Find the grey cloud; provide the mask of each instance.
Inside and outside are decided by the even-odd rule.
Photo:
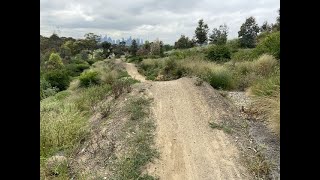
[[[217,27],[221,24],[226,23],[230,32],[229,37],[233,38],[237,36],[237,32],[247,17],[254,16],[260,25],[265,21],[274,22],[278,14],[277,10],[280,6],[279,0],[230,0],[226,1],[210,0],[164,0],[160,1],[156,0],[137,0],[133,1],[127,0],[108,1],[86,0],[75,0],[71,1],[59,0],[52,1],[40,0],[40,28],[42,35],[50,35],[53,31],[55,26],[61,27],[61,36],[83,37],[83,34],[90,32],[101,34],[108,34],[116,38],[125,37],[130,35],[152,40],[158,38],[162,40],[166,43],[172,43],[183,34],[192,37],[198,20],[201,18],[208,24],[210,29]]]

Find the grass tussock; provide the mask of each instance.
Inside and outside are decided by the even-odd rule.
[[[71,170],[64,164],[59,163],[56,165],[48,167],[48,162],[51,158],[62,154],[62,156],[66,158],[66,163],[69,164],[69,159],[85,139],[90,130],[90,126],[88,120],[90,116],[99,111],[104,116],[109,116],[111,104],[100,103],[108,98],[116,88],[115,84],[120,81],[125,83],[122,87],[126,87],[126,91],[122,91],[116,95],[119,96],[123,93],[128,92],[130,85],[138,82],[128,77],[128,75],[120,65],[116,65],[112,60],[108,61],[100,61],[93,64],[91,68],[83,73],[80,77],[73,80],[68,90],[62,91],[40,101],[40,164],[41,178],[44,179],[52,178],[65,179],[70,179]],[[92,77],[100,83],[92,83]],[[93,74],[88,74],[88,72],[98,72]],[[84,77],[85,74],[84,82],[81,77]],[[103,107],[104,111],[100,111]]]

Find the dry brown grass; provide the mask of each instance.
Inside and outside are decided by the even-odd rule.
[[[280,93],[276,94],[278,95],[272,96],[256,97],[252,105],[254,110],[261,118],[266,120],[268,125],[273,132],[277,135],[280,136]]]

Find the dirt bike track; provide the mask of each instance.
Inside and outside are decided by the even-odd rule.
[[[164,180],[191,180],[246,179],[252,179],[246,169],[240,161],[240,155],[232,139],[223,130],[213,129],[209,126],[209,122],[213,120],[217,122],[222,121],[221,116],[229,113],[222,107],[218,107],[218,103],[220,96],[213,96],[217,98],[217,108],[212,108],[210,103],[215,102],[214,99],[209,102],[205,93],[215,93],[212,87],[206,86],[201,88],[195,85],[195,80],[191,78],[181,78],[177,80],[167,81],[147,81],[144,76],[138,73],[137,69],[134,64],[128,63],[124,63],[129,75],[143,83],[149,84],[147,91],[154,100],[151,108],[156,124],[155,141],[161,157],[147,167],[149,173],[158,177]],[[204,94],[203,88],[207,88]]]

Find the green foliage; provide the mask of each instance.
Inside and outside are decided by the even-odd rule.
[[[111,53],[111,43],[107,42],[102,42],[101,46],[103,50],[103,59],[107,58]]]
[[[272,33],[265,38],[262,42],[258,44],[254,51],[255,51],[256,54],[259,55],[266,53],[272,55],[277,59],[280,59],[280,33],[279,31],[277,32]]]
[[[198,43],[201,45],[206,43],[208,40],[208,36],[207,36],[209,29],[207,24],[204,24],[204,23],[203,19],[200,19],[198,23],[198,26],[195,31],[195,34],[197,42]]]
[[[59,90],[58,88],[54,87],[52,87],[50,83],[46,80],[44,78],[40,78],[40,100],[47,98],[47,97],[55,95]]]
[[[136,56],[136,54],[138,50],[138,45],[135,39],[132,41],[132,44],[130,50],[132,55],[135,56]]]
[[[163,47],[165,52],[168,51],[172,50],[173,48],[174,47],[168,44],[165,44]]]
[[[90,70],[88,71],[84,71],[79,77],[80,82],[80,86],[87,87],[93,85],[100,84],[100,82],[99,73],[95,71]]]
[[[131,99],[127,106],[128,112],[130,116],[131,121],[128,121],[126,126],[130,127],[130,132],[133,131],[135,132],[131,138],[127,138],[127,142],[125,143],[128,148],[128,152],[126,152],[126,156],[122,158],[117,162],[116,167],[114,171],[114,178],[110,179],[125,179],[148,180],[155,180],[155,178],[147,174],[143,174],[143,167],[150,162],[151,162],[154,157],[158,157],[158,153],[153,147],[154,143],[153,139],[153,135],[155,127],[152,121],[147,117],[149,109],[149,100],[141,98],[134,98],[136,99]]]
[[[229,90],[233,88],[234,87],[234,83],[233,79],[232,74],[231,72],[224,68],[220,68],[212,71],[207,74],[205,80],[213,87],[218,89]]]
[[[59,55],[60,54],[55,53],[51,53],[51,54],[47,63],[47,68],[50,69],[55,69],[62,68],[64,66],[61,58]]]
[[[71,103],[64,104],[63,101],[56,101],[52,99],[45,99],[48,101],[41,103],[40,111],[40,157],[48,157],[52,155],[61,150],[70,151],[76,147],[80,140],[84,137],[87,132],[86,124],[87,120],[85,116]]]
[[[186,71],[183,67],[179,66],[175,60],[174,59],[170,59],[166,61],[163,68],[162,74],[165,75],[165,79],[168,80],[181,78],[186,72]]]
[[[217,46],[212,46],[209,50],[208,55],[207,53],[207,58],[211,60],[221,62],[226,61],[230,59],[231,59],[231,54],[230,50],[227,46],[223,45],[219,45]]]
[[[88,64],[69,64],[65,66],[66,70],[67,70],[69,75],[73,77],[79,76],[84,70],[89,68],[91,66]]]
[[[220,25],[219,29],[215,28],[213,29],[212,33],[209,38],[210,44],[222,45],[226,44],[227,40],[228,30],[227,26],[224,24],[225,25]]]
[[[260,96],[276,96],[279,94],[280,90],[280,78],[279,71],[276,71],[275,73],[270,76],[270,77],[265,79],[261,79],[254,84],[250,89],[250,90],[253,95]]]
[[[129,58],[129,62],[138,62],[138,63],[142,61],[144,59],[140,56],[133,56],[135,57],[131,57]]]
[[[239,37],[241,47],[247,48],[251,48],[255,47],[257,34],[258,33],[260,29],[254,17],[250,17],[246,19],[245,23],[242,24],[238,33],[238,37]]]
[[[99,42],[101,37],[97,35],[96,35],[93,33],[88,33],[84,35],[85,37],[86,38],[82,41],[84,45],[85,48],[89,50],[89,52],[92,56],[93,58],[93,52],[96,48],[97,50],[98,42]]]
[[[237,52],[240,47],[240,44],[239,39],[231,39],[233,40],[229,40],[226,42],[226,46],[230,48],[230,51],[233,53]]]
[[[260,30],[260,32],[268,32],[272,31],[272,29],[271,25],[268,24],[266,20],[261,27]]]
[[[68,74],[67,70],[63,69],[57,69],[48,72],[44,74],[45,79],[50,83],[52,87],[56,87],[61,91],[67,89],[71,80]]]
[[[232,54],[231,59],[239,62],[242,61],[250,61],[256,58],[256,54],[253,53],[253,49],[239,49],[238,51]]]
[[[177,49],[184,49],[191,48],[195,46],[195,41],[191,40],[189,40],[189,38],[183,35],[181,35],[181,37],[177,40],[179,41],[175,42],[174,48]]]

